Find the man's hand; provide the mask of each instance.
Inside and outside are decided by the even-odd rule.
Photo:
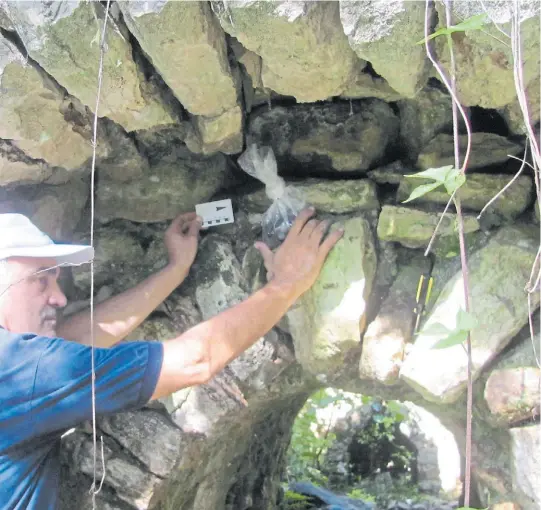
[[[279,285],[285,285],[293,287],[293,292],[299,297],[314,284],[330,251],[343,235],[343,229],[339,229],[329,234],[323,242],[323,237],[330,224],[326,221],[318,221],[310,218],[314,215],[314,208],[308,208],[301,212],[292,226],[285,240],[274,254],[265,243],[258,242],[254,245],[262,254],[267,272],[267,279]]]
[[[197,252],[199,236],[199,232],[202,224],[201,220],[194,211],[190,213],[182,214],[175,218],[165,233],[165,243],[168,253],[169,261],[169,265],[181,272],[188,271],[194,260]]]

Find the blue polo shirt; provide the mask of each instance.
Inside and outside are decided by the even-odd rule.
[[[91,347],[57,338],[50,338],[27,334],[22,335],[14,334],[0,328],[0,510],[54,510],[58,508],[60,460],[60,436],[66,431],[92,418]],[[149,401],[155,389],[161,368],[164,348],[160,342],[125,342],[108,349],[94,348],[96,414],[103,415],[140,408]]]

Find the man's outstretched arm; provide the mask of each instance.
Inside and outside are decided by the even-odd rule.
[[[286,239],[274,255],[265,245],[259,246],[272,279],[268,284],[241,303],[192,328],[177,338],[164,343],[164,357],[161,371],[153,398],[160,398],[185,387],[205,383],[269,331],[283,316],[294,302],[313,285],[317,278],[329,252],[344,233],[340,230],[334,231],[322,242],[327,226],[326,222],[310,220],[314,210],[305,210],[298,217]]]
[[[148,316],[154,310],[180,285],[187,275],[195,257],[198,241],[198,235],[201,225],[193,212],[178,217],[172,222],[165,235],[165,242],[169,255],[169,265],[132,288],[97,305],[94,311],[95,331],[94,346],[99,347],[109,347],[122,340],[141,324]],[[92,343],[90,332],[90,313],[88,309],[67,318],[65,322],[58,327],[58,335],[63,338],[87,345]]]

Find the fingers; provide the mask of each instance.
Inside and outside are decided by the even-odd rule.
[[[344,234],[344,228],[340,228],[335,230],[329,234],[325,240],[321,245],[319,251],[319,255],[322,261],[324,261],[331,250],[342,237]]]
[[[308,221],[313,215],[315,213],[315,209],[313,207],[309,207],[304,209],[299,213],[292,226],[290,230],[290,235],[294,236],[298,236],[305,226]]]
[[[270,272],[272,271],[273,260],[274,258],[274,254],[266,244],[262,242],[256,242],[254,245],[256,249],[260,252],[263,258],[266,269]]]
[[[193,219],[189,225],[187,233],[188,236],[197,237],[202,226],[202,223],[201,218],[197,217]]]
[[[319,223],[314,229],[310,237],[310,239],[317,248],[320,244],[326,231],[327,231],[329,224],[330,223],[326,220],[320,222]]]

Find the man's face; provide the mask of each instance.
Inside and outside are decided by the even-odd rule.
[[[56,260],[45,258],[12,258],[7,261],[10,284],[10,288],[0,297],[0,323],[9,331],[16,333],[31,333],[39,335],[53,337],[56,333],[57,310],[66,306],[67,301],[58,284],[59,268],[48,269],[56,265]]]

